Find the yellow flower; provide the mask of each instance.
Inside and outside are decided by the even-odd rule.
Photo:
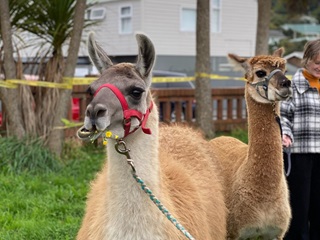
[[[107,145],[107,140],[104,140],[103,143],[103,145]]]
[[[107,138],[110,138],[112,136],[112,132],[111,131],[107,131],[105,135],[106,135]]]

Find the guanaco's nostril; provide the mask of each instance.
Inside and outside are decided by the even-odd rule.
[[[107,109],[104,105],[98,104],[94,107],[94,110],[91,116],[91,117],[95,118],[99,118],[105,116],[105,115],[107,111]]]
[[[87,117],[91,117],[92,110],[93,110],[91,105],[90,104],[87,108],[85,113]]]
[[[96,116],[97,118],[105,116],[106,110],[102,109],[97,111]]]
[[[86,110],[86,116],[90,118],[90,119],[94,119],[102,117],[106,114],[107,110],[107,109],[104,105],[98,104],[94,106],[93,105],[89,105]]]

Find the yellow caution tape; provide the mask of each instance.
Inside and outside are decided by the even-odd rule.
[[[88,85],[92,83],[94,81],[98,79],[94,77],[85,77],[83,78],[63,78],[64,80],[68,80],[72,81],[72,84],[75,85]]]
[[[72,89],[72,84],[68,83],[57,83],[42,81],[28,80],[24,80],[10,79],[5,82],[8,82],[10,84],[17,84],[33,86],[43,87],[56,88],[68,89]]]
[[[88,85],[90,84],[98,78],[93,78],[89,77],[91,78],[65,78],[63,79],[68,81],[72,80],[72,83],[56,83],[43,81],[27,80],[10,79],[5,81],[1,80],[0,81],[0,87],[11,88],[17,88],[18,84],[25,85],[42,87],[57,88],[68,89],[72,89],[73,84],[74,85]],[[182,82],[195,81],[195,77],[153,77],[152,80],[153,83],[157,83],[178,82]],[[230,77],[226,76],[214,75],[210,74],[210,79],[229,80],[227,79],[234,80],[245,80],[242,78]],[[204,77],[206,75],[202,74],[201,73],[200,77]]]
[[[174,82],[182,82],[193,81],[196,79],[193,77],[153,77],[152,80],[153,83],[157,83]]]
[[[16,84],[12,84],[6,81],[0,80],[0,87],[9,88],[17,88],[17,85]]]
[[[43,81],[29,80],[9,79],[5,81],[0,79],[0,87],[11,88],[17,88],[18,84],[25,85],[43,87],[55,88],[68,89],[72,89],[72,85],[89,85],[98,78],[92,77],[85,77],[81,78],[63,78],[64,83],[56,83]],[[225,76],[214,74],[200,73],[196,73],[194,77],[153,77],[152,80],[153,83],[179,82],[195,81],[196,77],[209,78],[213,80],[236,80],[245,81],[244,77],[235,77]],[[291,75],[287,76],[290,80],[292,77]]]

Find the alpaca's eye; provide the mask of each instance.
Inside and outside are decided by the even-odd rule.
[[[261,70],[260,70],[256,72],[257,77],[261,78],[266,76],[266,72]]]
[[[144,92],[144,90],[140,88],[133,88],[130,92],[130,96],[132,97],[136,100],[140,100],[141,97],[143,92]]]

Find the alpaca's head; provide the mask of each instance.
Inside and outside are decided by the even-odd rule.
[[[143,127],[145,123],[143,121],[152,101],[149,90],[151,85],[152,71],[155,60],[155,52],[153,44],[147,36],[140,34],[136,34],[139,52],[136,64],[126,63],[113,64],[105,52],[96,42],[91,32],[88,42],[88,49],[89,55],[92,61],[101,74],[99,78],[90,85],[88,91],[94,97],[86,109],[84,122],[84,126],[78,130],[78,138],[85,140],[93,140],[107,132],[110,138],[122,138],[126,136],[125,129],[130,132],[141,126]]]
[[[285,76],[286,64],[286,60],[282,58],[284,50],[283,48],[280,48],[274,52],[273,55],[265,55],[257,56],[250,58],[245,58],[232,54],[228,55],[231,60],[236,64],[234,65],[240,66],[244,69],[245,73],[245,77],[248,85],[247,90],[251,97],[258,102],[266,103],[271,102],[279,101],[288,99],[292,94],[291,81]]]

